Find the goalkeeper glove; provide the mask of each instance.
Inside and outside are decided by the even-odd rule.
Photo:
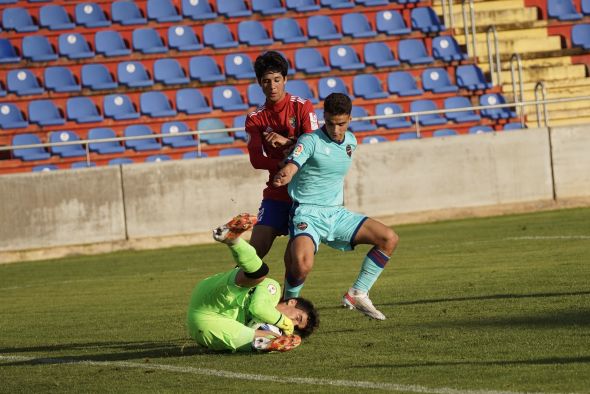
[[[291,319],[284,315],[281,315],[281,317],[276,325],[279,328],[283,331],[285,335],[292,335],[294,332],[294,325]]]

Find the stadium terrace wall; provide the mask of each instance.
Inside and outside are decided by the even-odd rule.
[[[93,253],[132,248],[150,248],[210,241],[210,230],[232,215],[243,211],[256,212],[261,198],[262,186],[266,180],[265,172],[252,170],[247,156],[225,157],[39,173],[5,175],[0,178],[0,262],[52,258],[74,253]],[[360,145],[345,185],[346,204],[350,209],[381,217],[517,204],[553,203],[555,199],[584,198],[590,201],[590,136],[586,127],[580,126],[448,137],[364,145]]]

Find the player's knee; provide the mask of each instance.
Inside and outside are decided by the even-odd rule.
[[[391,228],[387,227],[387,228],[381,235],[379,239],[379,243],[378,247],[387,254],[391,255],[397,246],[399,241],[399,237]]]
[[[311,271],[314,262],[313,255],[310,256],[308,253],[296,253],[292,261],[292,265],[294,273],[296,273],[304,278]]]

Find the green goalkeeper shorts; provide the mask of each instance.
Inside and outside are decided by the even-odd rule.
[[[252,345],[255,335],[255,330],[247,326],[236,320],[220,315],[209,313],[203,313],[196,312],[189,313],[188,320],[189,332],[191,336],[200,345],[213,350],[248,351],[252,351]]]

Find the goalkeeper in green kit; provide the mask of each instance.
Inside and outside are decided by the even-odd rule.
[[[282,292],[278,282],[266,276],[269,270],[268,266],[257,256],[254,248],[239,237],[241,233],[251,229],[256,222],[256,217],[244,213],[235,217],[225,225],[219,227],[213,231],[214,240],[227,244],[237,265],[234,269],[211,276],[198,283],[192,293],[187,318],[189,334],[200,345],[213,350],[248,351],[288,351],[300,345],[301,338],[310,335],[319,324],[318,314],[311,302],[302,298],[295,298],[279,302]],[[252,327],[251,322],[257,322],[259,327]],[[272,331],[273,326],[279,327],[280,331]]]

